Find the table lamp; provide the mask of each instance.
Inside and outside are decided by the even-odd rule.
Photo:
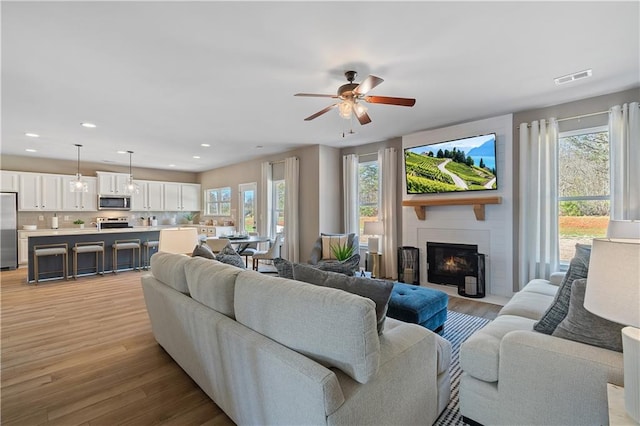
[[[640,260],[640,238],[608,238],[593,240],[589,266],[584,304],[585,309],[603,318],[626,326],[622,331],[624,378],[625,408],[629,416],[640,423]]]
[[[160,252],[183,254],[191,254],[198,243],[198,238],[197,229],[195,228],[169,228],[160,230],[158,250]]]

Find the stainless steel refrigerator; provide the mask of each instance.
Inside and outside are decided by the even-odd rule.
[[[0,243],[1,247],[0,256],[0,268],[5,269],[16,269],[18,264],[17,229],[17,193],[13,192],[0,192]]]

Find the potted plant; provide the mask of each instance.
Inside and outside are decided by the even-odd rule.
[[[343,261],[349,259],[353,255],[355,251],[355,247],[351,246],[348,246],[345,241],[345,244],[340,244],[340,243],[330,246],[332,253],[338,261]]]
[[[188,224],[193,224],[193,221],[194,217],[193,213],[187,213],[185,214],[184,215],[185,220],[186,219]]]
[[[77,225],[79,225],[80,229],[83,229],[84,227],[84,223],[85,223],[82,219],[78,219],[73,222],[73,223]]]

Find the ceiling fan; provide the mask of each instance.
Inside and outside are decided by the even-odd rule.
[[[334,108],[338,107],[340,116],[346,119],[350,119],[353,112],[362,126],[372,121],[367,113],[367,108],[359,101],[364,101],[370,103],[374,103],[412,107],[416,101],[415,99],[394,97],[376,96],[366,96],[367,92],[379,85],[385,80],[370,74],[362,83],[354,83],[355,76],[357,75],[356,71],[346,71],[345,76],[349,83],[343,85],[338,88],[337,95],[320,94],[300,93],[295,94],[294,96],[316,97],[327,97],[341,100],[306,118],[305,121],[312,120]]]

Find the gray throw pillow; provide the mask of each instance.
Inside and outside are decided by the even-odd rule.
[[[391,281],[379,280],[349,276],[334,272],[322,271],[312,266],[303,264],[293,264],[293,271],[294,279],[308,283],[342,290],[371,299],[376,304],[376,313],[378,334],[382,334],[384,327],[388,305],[394,285]]]
[[[620,324],[607,320],[588,311],[584,307],[584,299],[587,282],[586,278],[573,281],[569,309],[567,316],[557,327],[553,333],[553,336],[588,344],[619,352],[622,352],[622,338],[621,331],[624,326]]]
[[[221,262],[235,266],[242,269],[246,269],[244,260],[242,258],[232,247],[226,246],[216,255],[215,259]]]
[[[278,257],[278,258],[273,259],[274,266],[275,266],[278,272],[279,277],[291,279],[294,279],[293,270],[293,266],[292,262],[282,258]]]
[[[588,272],[588,267],[590,258],[591,246],[582,244],[576,244],[576,251],[563,280],[560,284],[553,302],[538,322],[534,323],[534,330],[542,333],[551,335],[559,324],[564,320],[567,315],[569,308],[569,304],[572,288],[572,283],[577,279],[587,278]]]
[[[211,249],[207,244],[198,244],[194,249],[193,254],[192,252],[192,257],[196,257],[197,256],[206,258],[211,259],[215,259],[216,257],[212,250]]]

